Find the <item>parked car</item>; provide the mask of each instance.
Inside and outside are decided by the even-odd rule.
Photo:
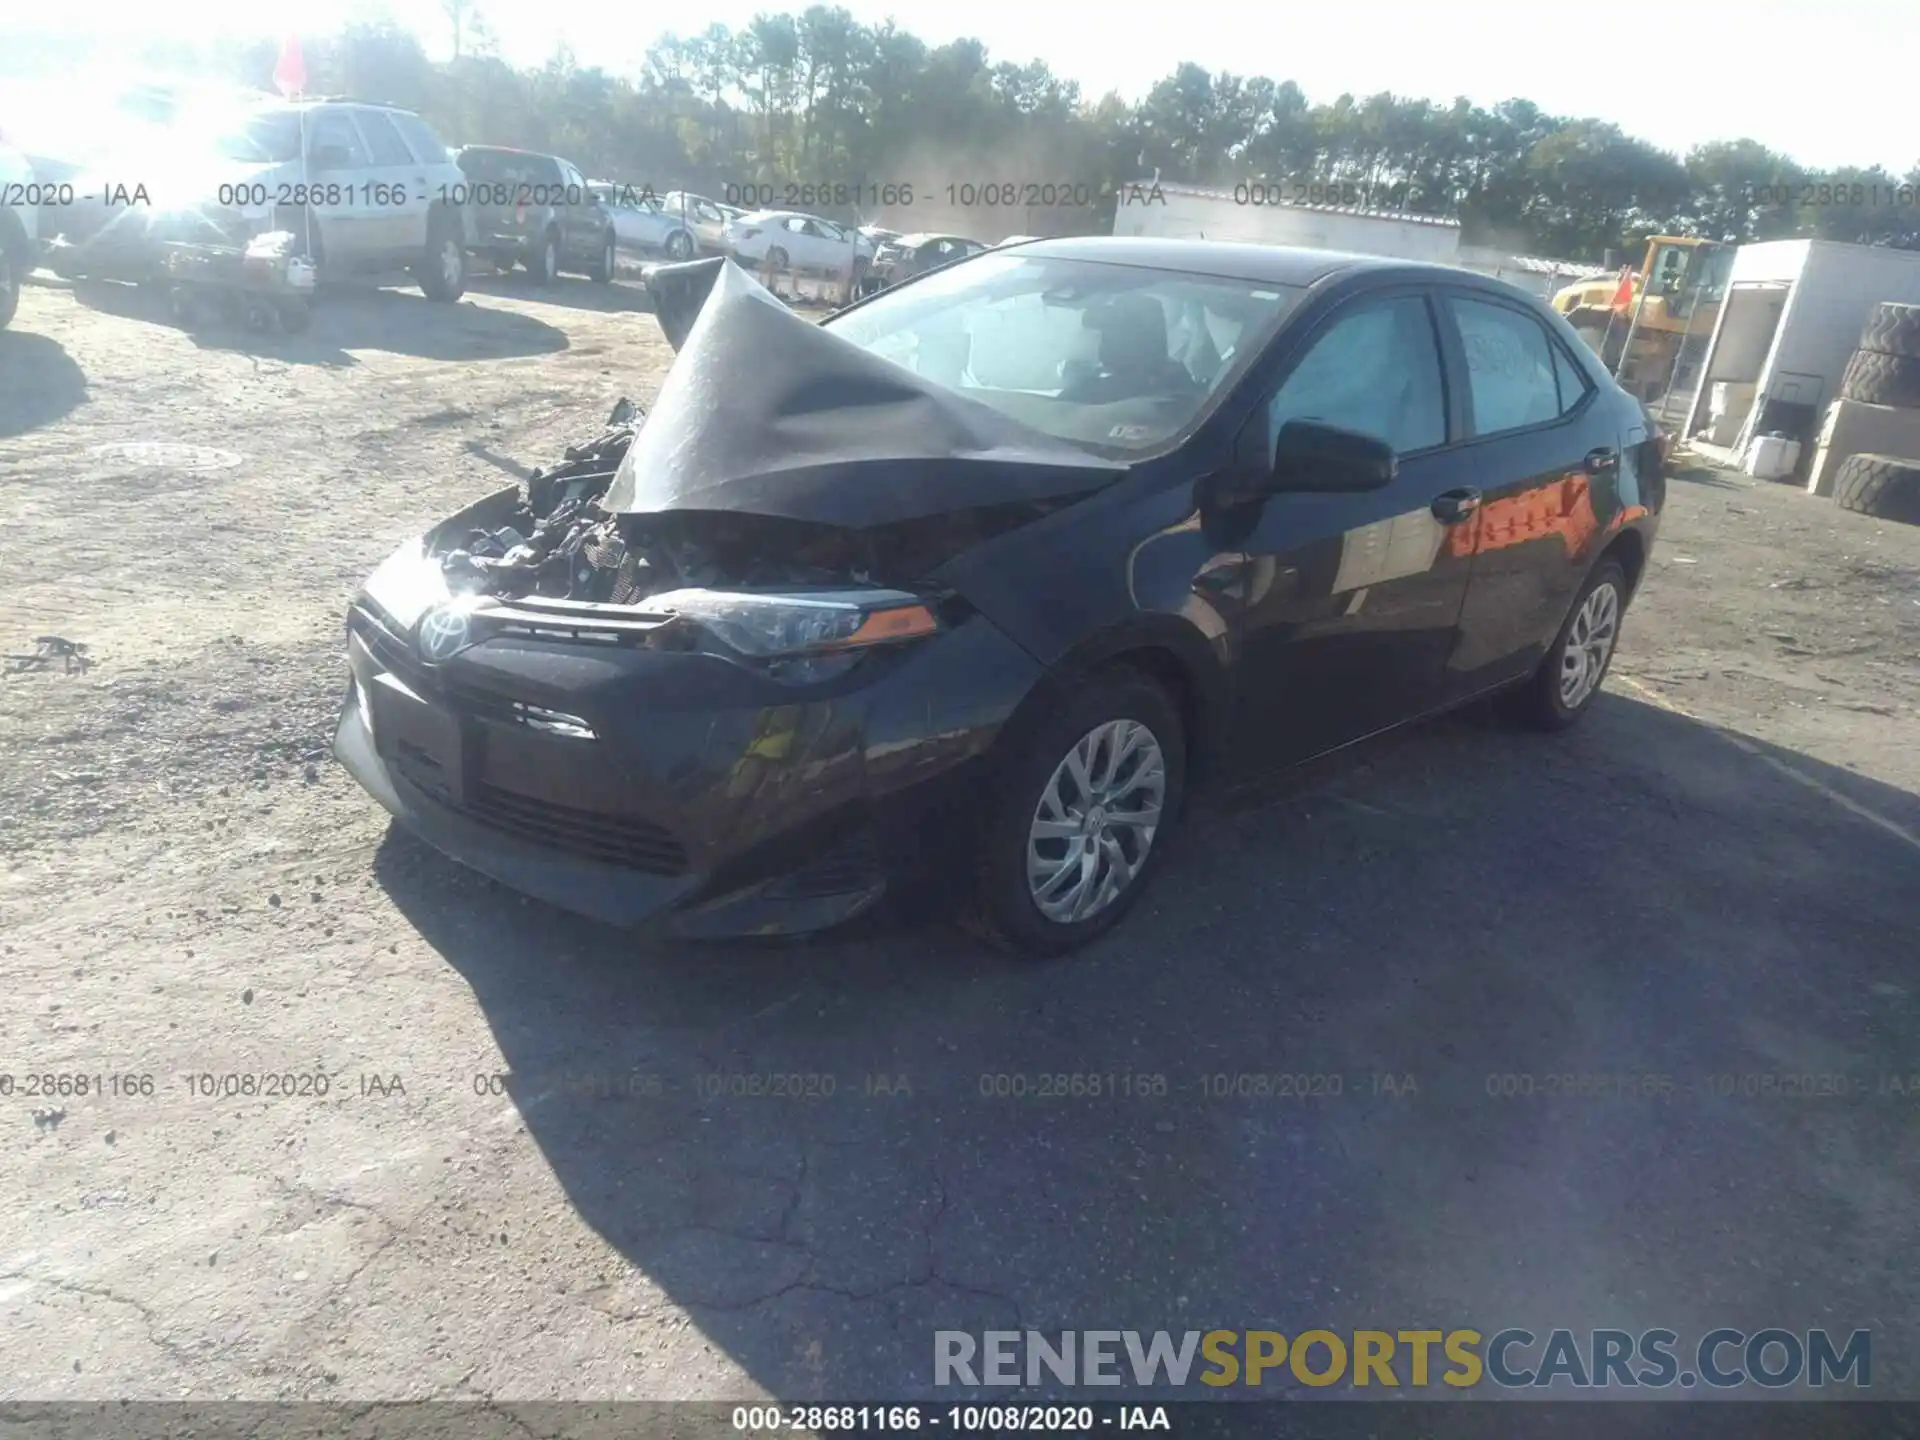
[[[9,144],[4,134],[0,134],[0,329],[6,328],[17,311],[21,284],[35,265],[37,254],[39,195],[34,171],[24,155]]]
[[[918,233],[895,237],[881,242],[866,276],[865,285],[870,291],[902,282],[924,272],[979,253],[988,248],[984,243],[957,236]]]
[[[665,211],[659,198],[643,188],[595,180],[588,185],[612,220],[620,249],[663,255],[670,261],[679,262],[694,258],[699,248],[698,240],[690,227]]]
[[[725,254],[750,267],[835,279],[852,278],[857,284],[873,259],[876,247],[866,236],[821,217],[787,211],[753,211],[727,223],[722,237]]]
[[[723,253],[725,227],[729,221],[738,217],[742,212],[706,197],[682,191],[671,191],[661,196],[661,206],[663,213],[680,221],[693,232],[699,253],[714,255]]]
[[[167,243],[200,241],[210,229],[238,246],[276,230],[293,233],[322,279],[410,270],[428,298],[452,302],[465,291],[468,232],[461,171],[451,162],[446,145],[417,114],[394,107],[336,98],[237,106],[184,115],[167,130],[163,153],[125,175],[111,160],[72,181],[79,202],[63,208],[60,232],[50,237],[46,260],[61,274],[134,280],[156,279]],[[147,189],[144,201],[128,193],[136,183]]]
[[[466,193],[473,213],[474,249],[503,271],[522,264],[537,284],[550,285],[564,272],[583,274],[602,284],[614,278],[618,245],[615,218],[574,166],[558,156],[502,147],[469,144],[455,152],[455,161],[466,180]]]
[[[1114,925],[1163,861],[1193,788],[1261,775],[1487,694],[1547,731],[1572,726],[1594,703],[1655,536],[1666,487],[1657,434],[1561,316],[1510,286],[1449,267],[1258,245],[1105,237],[1048,241],[957,262],[810,324],[724,259],[661,268],[655,304],[677,356],[649,416],[622,405],[605,433],[526,486],[479,501],[398,550],[370,578],[349,612],[349,682],[334,752],[381,804],[449,855],[527,893],[619,925],[659,920],[691,935],[792,933],[844,921],[890,895],[909,905],[960,893],[981,932],[1025,954],[1067,951]]]

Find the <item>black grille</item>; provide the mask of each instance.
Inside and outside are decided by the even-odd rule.
[[[666,877],[682,875],[688,866],[684,847],[669,830],[650,821],[575,808],[520,794],[483,781],[465,788],[464,799],[455,800],[442,765],[424,750],[404,740],[398,742],[394,763],[399,775],[446,807],[499,832],[599,862]],[[417,661],[409,647],[366,612],[355,609],[350,622],[379,664],[421,695],[438,697],[460,714],[525,724],[525,718],[510,702],[459,687],[447,686]]]
[[[687,862],[683,847],[667,829],[647,821],[577,809],[518,794],[482,781],[468,796],[461,810],[475,820],[507,833],[605,863],[663,876],[684,874]]]

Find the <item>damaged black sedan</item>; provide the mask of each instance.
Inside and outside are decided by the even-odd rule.
[[[370,578],[348,614],[350,680],[334,750],[362,786],[448,855],[527,893],[618,925],[661,922],[688,936],[787,934],[837,925],[891,897],[913,910],[955,899],[988,937],[1026,954],[1071,950],[1118,921],[1158,865],[1197,784],[1250,778],[1491,692],[1538,726],[1564,728],[1593,702],[1652,542],[1663,497],[1662,440],[1561,319],[1512,288],[1459,271],[1371,258],[1201,242],[1101,239],[1042,242],[949,265],[813,325],[724,259],[662,268],[651,280],[660,322],[679,354],[649,414],[627,404],[558,466],[476,503],[395,552]]]

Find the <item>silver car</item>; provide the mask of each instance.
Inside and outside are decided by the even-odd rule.
[[[691,225],[666,209],[661,199],[644,188],[609,181],[593,181],[588,185],[612,219],[620,249],[667,256],[672,262],[693,259],[700,247],[697,233]]]
[[[693,233],[699,250],[707,254],[724,254],[724,230],[729,221],[742,213],[737,209],[689,192],[673,191],[661,196],[662,211],[687,225]]]

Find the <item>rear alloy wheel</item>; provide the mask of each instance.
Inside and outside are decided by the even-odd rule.
[[[1117,923],[1134,903],[1164,852],[1184,791],[1184,739],[1178,712],[1160,687],[1142,674],[1121,670],[1090,678],[1018,740],[1006,758],[986,822],[972,920],[985,937],[1006,950],[1033,956],[1059,954],[1082,946]]]
[[[1514,717],[1542,730],[1557,731],[1568,728],[1585,712],[1599,692],[1617,644],[1627,602],[1628,586],[1623,567],[1615,560],[1602,561],[1583,588],[1559,634],[1534,676],[1506,699]]]
[[[695,246],[691,235],[683,230],[675,232],[669,237],[665,247],[665,252],[668,259],[674,262],[683,262],[692,258]]]
[[[443,212],[436,212],[429,226],[429,237],[425,253],[415,267],[415,278],[429,300],[444,303],[456,302],[465,291],[467,277],[466,254],[454,224]]]
[[[615,235],[610,230],[604,237],[600,253],[589,271],[589,277],[593,282],[601,284],[611,283],[615,275],[617,264],[617,247]]]
[[[548,230],[530,261],[528,267],[535,284],[542,286],[550,286],[556,283],[559,273],[559,246],[558,235]]]

